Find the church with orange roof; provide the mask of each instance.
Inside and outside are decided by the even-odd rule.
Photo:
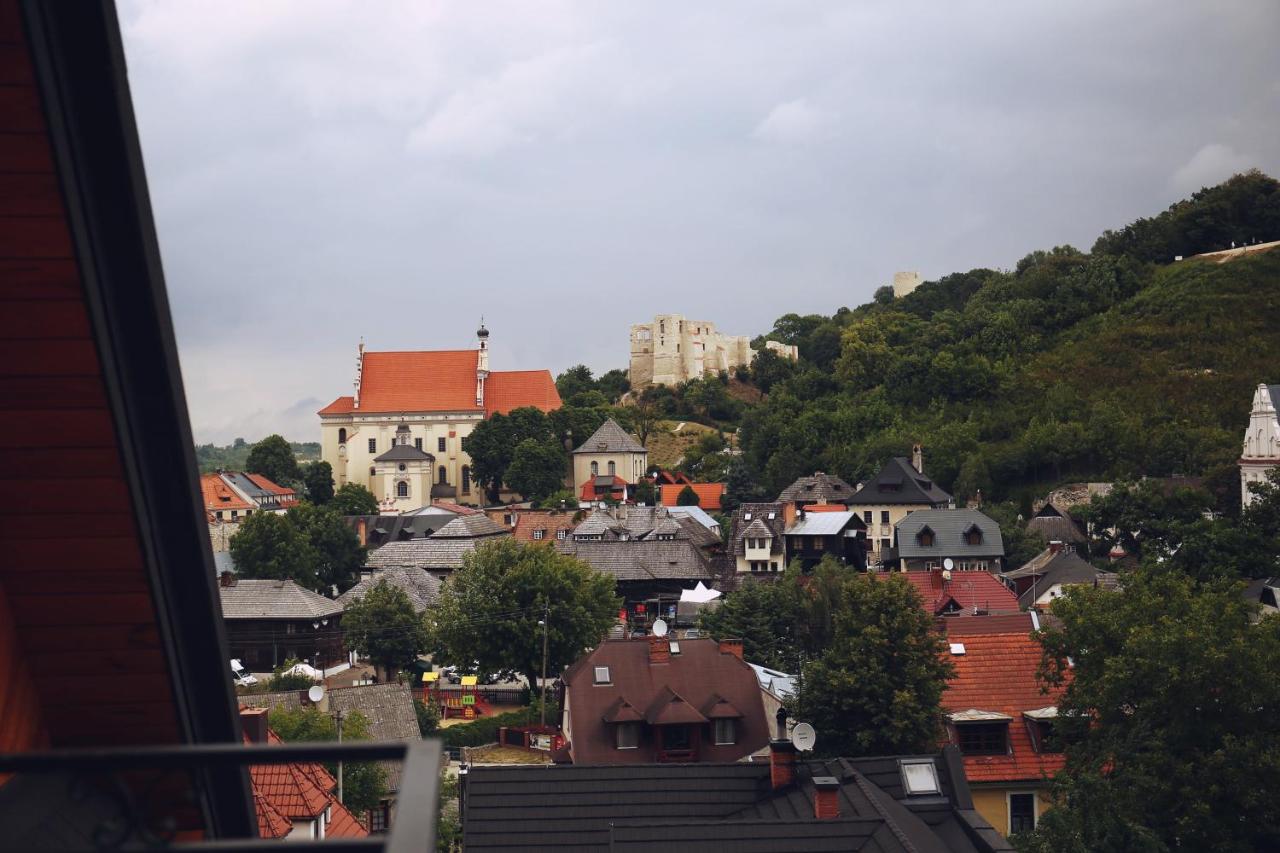
[[[353,395],[341,396],[320,411],[322,458],[331,464],[336,488],[350,482],[365,486],[376,496],[384,513],[401,512],[429,505],[435,499],[464,504],[483,504],[483,489],[472,479],[470,462],[461,441],[485,418],[526,406],[549,412],[562,405],[550,370],[489,371],[489,332],[481,323],[475,350],[371,352],[359,344]]]

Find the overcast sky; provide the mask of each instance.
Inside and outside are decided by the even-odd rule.
[[[319,0],[122,0],[119,13],[195,433],[199,441],[254,440],[274,430],[300,441],[318,438],[316,409],[351,390],[356,345],[362,334],[371,350],[471,348],[481,313],[492,332],[492,368],[626,367],[629,325],[667,311],[713,321],[729,334],[760,334],[783,312],[826,312],[864,302],[898,270],[919,270],[927,279],[980,266],[1008,268],[1030,250],[1068,243],[1087,249],[1100,231],[1158,211],[1190,192],[1252,166],[1280,176],[1280,5],[1272,0],[1005,2],[654,2],[323,2]]]

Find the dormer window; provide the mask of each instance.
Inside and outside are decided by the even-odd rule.
[[[541,540],[544,538],[545,530],[541,529],[537,529],[533,531],[532,538],[535,540]]]
[[[562,528],[557,531],[557,539],[561,540],[565,540],[567,537],[568,531]]]
[[[1062,751],[1062,745],[1056,736],[1055,727],[1057,716],[1057,707],[1050,706],[1045,708],[1035,710],[1025,711],[1022,714],[1033,749],[1038,753],[1058,753]]]
[[[935,543],[935,534],[930,527],[926,526],[919,531],[916,538],[918,545],[922,547],[932,547]]]
[[[972,546],[981,545],[983,541],[983,535],[981,530],[977,525],[972,525],[965,533],[965,543]]]
[[[964,755],[1006,755],[1008,751],[1008,720],[965,722],[956,722],[957,744]]]

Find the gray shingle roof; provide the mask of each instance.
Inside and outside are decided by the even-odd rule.
[[[219,586],[223,619],[301,619],[332,616],[341,613],[343,609],[338,603],[299,586],[293,581],[250,579],[237,579],[233,586]]]
[[[927,476],[916,471],[909,460],[903,457],[892,457],[871,480],[865,483],[847,502],[851,505],[917,505],[937,507],[946,507],[953,497],[940,488]]]
[[[510,531],[495,524],[499,532],[488,536],[464,538],[450,537],[440,538],[438,533],[430,538],[388,543],[370,552],[365,566],[371,569],[399,567],[438,571],[449,571],[461,568],[465,555],[484,543],[511,536]]]
[[[440,580],[420,569],[399,567],[384,568],[372,573],[371,576],[362,580],[337,598],[336,602],[344,608],[363,596],[380,582],[384,580],[393,587],[401,590],[407,594],[417,612],[421,613],[434,603],[438,596],[441,584]]]
[[[469,538],[489,536],[510,533],[509,529],[482,514],[458,516],[436,531],[432,537],[436,539],[455,538]]]
[[[747,528],[757,520],[761,521],[772,534],[771,554],[781,554],[784,550],[783,534],[785,527],[783,504],[775,503],[761,503],[741,504],[733,513],[730,530],[729,550],[733,555],[741,556],[745,554],[744,540]]]
[[[1066,510],[1056,507],[1050,502],[1046,502],[1027,523],[1026,528],[1028,532],[1038,533],[1045,541],[1059,541],[1073,543],[1082,543],[1087,541],[1085,534]]]
[[[410,741],[420,739],[421,735],[409,687],[396,681],[381,684],[331,688],[327,691],[330,711],[337,710],[344,714],[356,710],[369,720],[369,736],[374,741]],[[300,690],[283,692],[238,696],[238,701],[242,704],[259,708],[296,710],[302,707]],[[400,776],[400,762],[383,762],[388,773],[387,780],[388,789],[393,793],[398,791]]]
[[[389,461],[434,461],[434,456],[419,449],[412,445],[398,444],[375,458],[374,462]]]
[[[612,418],[608,418],[587,441],[572,452],[576,453],[607,453],[630,452],[645,453],[645,449],[634,437],[627,432]]]
[[[855,493],[855,489],[841,478],[818,471],[814,475],[799,478],[779,494],[778,502],[813,502],[844,503]]]
[[[589,564],[595,569],[613,575],[618,581],[661,580],[711,581],[712,574],[708,560],[697,546],[689,540],[660,541],[631,539],[624,541],[566,541],[563,551]]]
[[[1020,568],[1000,574],[1001,578],[1008,580],[1029,577],[1037,578],[1035,585],[1019,596],[1019,605],[1025,609],[1034,604],[1036,599],[1054,585],[1095,584],[1111,587],[1115,574],[1099,570],[1072,551],[1063,550],[1056,553],[1046,548]]]
[[[921,509],[910,513],[896,526],[896,542],[898,554],[903,559],[934,557],[1002,557],[1004,553],[1002,535],[995,521],[975,509]],[[969,545],[964,536],[975,524],[982,534],[982,544]],[[934,533],[933,546],[921,546],[916,537],[926,526]]]

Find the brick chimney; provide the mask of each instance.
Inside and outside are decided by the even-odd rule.
[[[257,744],[266,744],[268,740],[268,710],[264,708],[246,708],[240,708],[239,715],[243,732],[250,742]]]
[[[361,517],[357,519],[356,530],[359,543],[361,547],[367,547],[367,519]]]
[[[1048,547],[1050,552],[1054,554],[1061,553],[1064,548],[1064,542],[1055,540],[1054,541],[1050,541]]]
[[[731,654],[741,660],[744,658],[743,643],[742,639],[734,639],[726,638],[719,641],[719,652],[722,654]]]
[[[835,819],[840,817],[838,798],[840,786],[839,781],[834,777],[826,776],[812,778],[815,789],[814,806],[815,818],[820,820]]]
[[[648,657],[650,665],[669,663],[671,658],[670,651],[670,644],[667,637],[650,636],[648,639]]]
[[[772,789],[776,790],[792,784],[795,778],[795,761],[796,749],[789,737],[786,726],[787,714],[785,707],[780,707],[776,715],[777,737],[770,742],[770,776]]]
[[[237,581],[235,573],[230,571],[222,571],[219,576],[219,586],[223,588],[234,587]]]

